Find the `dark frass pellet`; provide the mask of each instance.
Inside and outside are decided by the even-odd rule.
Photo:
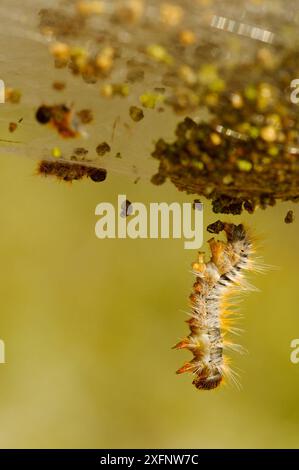
[[[286,224],[290,224],[294,222],[294,214],[292,210],[289,210],[286,215],[284,220]]]
[[[99,156],[103,156],[111,151],[111,148],[107,142],[103,142],[97,146],[96,151]]]
[[[134,122],[138,122],[142,120],[144,117],[144,113],[142,109],[138,107],[134,106],[131,106],[129,112],[131,118]]]
[[[153,184],[158,186],[164,184],[165,180],[166,180],[166,176],[160,173],[156,173],[158,174],[153,175],[151,179],[151,181]]]
[[[10,122],[9,125],[9,132],[12,133],[16,131],[17,130],[18,124],[14,122]]]
[[[214,223],[210,224],[207,228],[207,231],[210,233],[214,234],[218,234],[224,230],[224,223],[221,221],[219,220]]]
[[[48,124],[52,117],[52,112],[50,107],[43,105],[39,107],[36,113],[36,120],[41,124]]]
[[[97,182],[102,182],[106,180],[107,176],[107,171],[106,169],[96,168],[91,168],[88,174],[89,177],[92,181]]]

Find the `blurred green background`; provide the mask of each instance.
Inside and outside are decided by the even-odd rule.
[[[228,385],[212,392],[199,392],[192,385],[192,375],[176,376],[175,371],[190,355],[186,352],[171,351],[171,346],[188,331],[184,322],[193,279],[189,269],[197,253],[183,248],[183,240],[98,240],[94,233],[96,205],[102,201],[116,203],[117,194],[126,194],[129,200],[147,203],[154,201],[193,201],[192,197],[179,192],[169,183],[158,188],[142,180],[136,186],[129,178],[110,173],[105,183],[98,185],[88,181],[69,185],[36,176],[33,161],[10,156],[0,160],[1,178],[0,196],[1,226],[0,250],[1,268],[0,298],[1,304],[0,336],[6,343],[6,365],[0,364],[1,385],[0,400],[0,447],[140,448],[257,447],[298,447],[299,404],[298,400],[299,366],[290,362],[290,341],[299,336],[298,292],[298,269],[299,257],[298,222],[288,226],[282,221],[291,204],[282,204],[266,211],[259,211],[253,216],[236,217],[230,220],[245,220],[262,239],[260,253],[267,263],[279,267],[264,275],[254,274],[250,279],[261,291],[247,295],[241,305],[243,335],[236,339],[250,351],[246,356],[234,355],[234,366],[241,370],[242,391]],[[204,213],[205,225],[218,219],[206,202]]]

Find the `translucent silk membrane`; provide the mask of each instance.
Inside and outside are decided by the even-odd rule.
[[[1,78],[6,88],[6,103],[1,105],[1,139],[0,151],[3,156],[13,154],[38,160],[83,161],[88,165],[128,174],[135,179],[146,177],[159,184],[169,177],[179,188],[212,198],[217,211],[237,213],[236,204],[243,204],[250,212],[258,205],[267,205],[277,199],[296,199],[298,187],[298,169],[297,156],[299,152],[296,105],[290,101],[292,80],[297,76],[297,29],[299,17],[295,1],[237,1],[183,0],[179,1],[137,0],[119,1],[89,0],[2,0],[0,8],[1,25],[0,38]],[[262,178],[266,198],[257,187]]]

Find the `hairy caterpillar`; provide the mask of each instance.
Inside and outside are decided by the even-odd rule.
[[[242,346],[226,341],[226,334],[237,330],[233,325],[235,320],[232,316],[234,312],[227,310],[228,305],[227,298],[237,290],[248,288],[243,272],[253,267],[253,261],[251,257],[253,250],[253,242],[243,225],[235,225],[218,221],[207,229],[211,232],[216,233],[224,231],[226,235],[226,242],[217,241],[213,238],[208,241],[212,255],[209,262],[204,263],[204,253],[199,252],[198,261],[191,265],[196,278],[190,298],[192,310],[191,317],[187,322],[190,328],[190,334],[176,345],[174,349],[189,349],[193,354],[194,358],[182,366],[176,373],[192,372],[194,376],[193,383],[197,389],[208,390],[218,387],[227,376],[236,381],[235,373],[230,370],[227,359],[222,355],[225,348],[241,352]]]
[[[98,168],[86,165],[79,163],[63,161],[41,160],[38,165],[38,174],[45,176],[53,176],[60,180],[70,182],[74,180],[80,180],[84,177],[88,177],[95,182],[101,182],[105,180],[107,175],[107,171],[102,168]]]

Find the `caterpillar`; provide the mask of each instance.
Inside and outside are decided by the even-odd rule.
[[[97,182],[101,182],[105,180],[107,175],[107,171],[102,168],[98,168],[78,163],[62,161],[43,160],[39,162],[37,171],[39,175],[48,176],[53,176],[60,180],[70,182],[74,180],[80,180],[84,177],[89,177],[92,181]]]
[[[218,233],[225,231],[226,241],[220,241],[213,238],[208,241],[211,252],[211,259],[205,264],[204,253],[199,252],[198,259],[192,266],[196,278],[190,298],[191,306],[191,315],[187,322],[190,328],[190,334],[176,345],[173,349],[186,349],[193,353],[193,359],[182,366],[176,373],[192,372],[194,376],[193,383],[198,390],[209,390],[217,388],[227,377],[237,383],[236,373],[229,368],[229,361],[223,354],[224,350],[228,349],[241,352],[243,348],[239,345],[232,343],[226,339],[227,333],[235,333],[239,330],[233,326],[235,321],[234,312],[228,310],[228,297],[238,290],[247,289],[251,286],[245,281],[244,272],[252,268],[254,263],[252,256],[254,249],[252,239],[243,225],[236,225],[219,221],[207,228],[210,233]]]

